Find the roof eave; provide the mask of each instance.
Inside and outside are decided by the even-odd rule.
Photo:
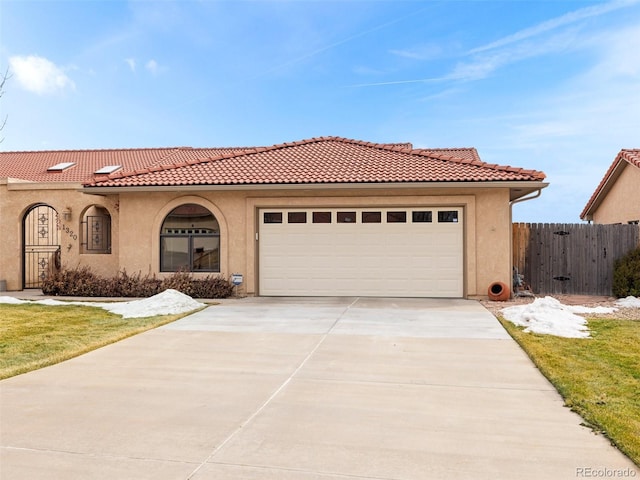
[[[14,180],[10,179],[7,183],[7,190],[12,190],[76,190],[82,186],[82,182],[73,182],[69,181],[61,182],[37,182],[25,180]]]
[[[511,200],[517,199],[549,185],[545,182],[530,180],[520,181],[462,181],[440,182],[387,182],[327,183],[264,184],[229,184],[219,185],[215,184],[191,185],[143,186],[97,186],[85,185],[82,189],[85,193],[102,194],[111,194],[119,192],[147,192],[152,191],[156,192],[171,191],[233,191],[262,190],[318,190],[335,189],[339,190],[350,189],[380,189],[393,188],[404,189],[427,188],[508,188],[511,193]]]

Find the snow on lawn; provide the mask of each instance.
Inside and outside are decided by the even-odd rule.
[[[640,298],[635,297],[631,296],[629,296],[623,299],[619,299],[615,302],[616,306],[623,308],[640,308]]]
[[[577,313],[612,313],[618,309],[613,307],[597,307],[571,306],[563,304],[555,298],[547,296],[543,298],[536,298],[533,303],[509,307],[501,310],[504,318],[519,326],[527,327],[523,331],[572,338],[586,338],[590,337],[586,319]]]
[[[176,290],[168,289],[160,293],[145,299],[121,302],[95,302],[73,301],[69,302],[50,299],[32,301],[20,300],[13,297],[6,296],[0,297],[0,303],[20,304],[21,303],[34,303],[52,306],[69,305],[80,305],[97,307],[102,308],[115,314],[122,315],[123,318],[136,318],[174,314],[187,313],[205,306],[205,304],[197,301],[190,297]]]

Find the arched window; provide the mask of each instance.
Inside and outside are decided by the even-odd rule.
[[[108,210],[103,207],[97,205],[93,205],[86,210],[82,218],[82,230],[81,253],[88,254],[111,254],[111,218]]]
[[[196,204],[184,204],[172,210],[164,220],[161,228],[160,239],[160,255],[161,271],[166,272],[186,271],[195,272],[199,271],[214,272],[220,272],[220,234],[219,223],[215,217],[208,209]]]

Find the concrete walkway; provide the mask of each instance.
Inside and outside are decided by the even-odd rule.
[[[176,322],[63,363],[0,382],[0,479],[43,479],[263,479],[267,480],[402,479],[554,479],[640,477],[640,471],[602,437],[581,426],[581,419],[564,407],[560,397],[488,311],[477,302],[461,300],[328,298],[322,299],[279,299],[259,298],[227,301]]]

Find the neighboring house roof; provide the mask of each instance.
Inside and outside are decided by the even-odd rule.
[[[90,150],[38,151],[14,152],[0,152],[0,178],[12,178],[35,182],[73,182],[82,183],[92,179],[96,171],[107,166],[121,166],[121,171],[134,171],[161,165],[181,164],[187,161],[210,157],[244,150],[248,147],[212,148],[170,147],[164,148]],[[60,171],[48,171],[49,168],[62,163],[74,163],[75,165]]]
[[[543,172],[485,163],[478,159],[476,149],[411,149],[407,144],[377,144],[336,137],[322,137],[302,141],[252,149],[195,160],[187,160],[181,164],[169,165],[157,165],[138,171],[128,172],[122,171],[96,178],[85,183],[85,187],[128,187],[214,185],[259,185],[383,183],[398,182],[453,182],[542,181],[546,177]],[[463,152],[466,159],[450,154]]]
[[[640,149],[622,149],[618,154],[584,208],[580,216],[581,219],[586,220],[592,216],[626,166],[630,165],[633,167],[640,168]]]

